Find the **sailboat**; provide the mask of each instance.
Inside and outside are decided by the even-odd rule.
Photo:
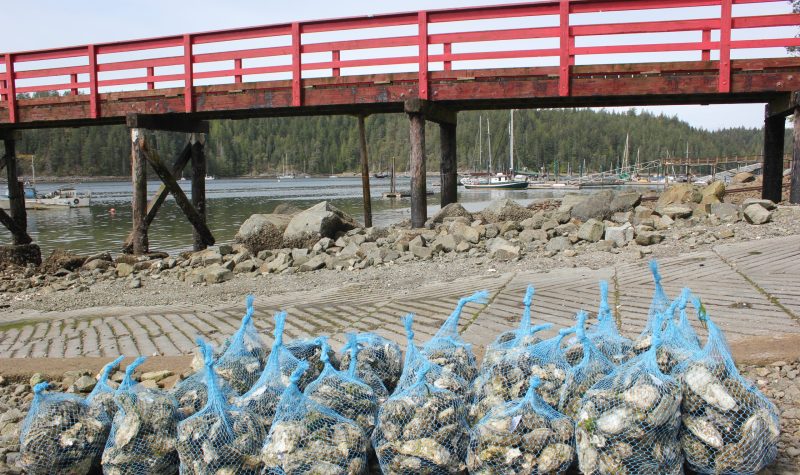
[[[514,173],[514,136],[513,131],[514,111],[512,108],[509,128],[510,146],[510,153],[509,157],[510,165],[510,174],[498,173],[493,175],[492,168],[491,143],[490,125],[487,118],[487,135],[489,147],[489,178],[469,178],[464,181],[464,185],[466,189],[528,189],[528,184],[527,180],[515,180],[513,175]]]
[[[284,166],[283,175],[279,176],[278,175],[278,180],[283,180],[294,179],[295,175],[292,173],[288,173],[287,168],[287,158],[288,154],[285,154],[284,161]]]

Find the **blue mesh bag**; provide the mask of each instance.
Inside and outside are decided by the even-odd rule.
[[[219,391],[218,377],[214,367],[215,363],[213,349],[199,337],[198,343],[205,357],[205,375],[208,391],[208,402],[202,410],[179,423],[177,429],[177,450],[179,455],[181,475],[213,475],[222,474],[255,475],[261,473],[260,450],[266,434],[257,416],[246,409],[229,405],[224,394]]]
[[[274,342],[268,359],[264,369],[259,379],[248,392],[236,399],[234,404],[251,412],[259,418],[264,431],[268,432],[272,424],[280,398],[289,383],[289,376],[297,368],[299,361],[283,347],[283,332],[285,324],[286,312],[278,312],[275,316]]]
[[[586,333],[589,339],[602,354],[615,364],[620,364],[628,360],[633,355],[633,341],[621,335],[615,321],[608,302],[608,283],[605,281],[600,281],[600,304],[598,309],[597,322],[592,325]]]
[[[524,346],[536,344],[542,339],[536,334],[546,327],[542,325],[534,326],[531,325],[531,306],[535,290],[533,286],[528,285],[523,301],[523,311],[520,323],[516,329],[503,332],[487,347],[484,356],[481,367],[488,367],[500,360],[505,352],[519,346]]]
[[[312,400],[357,423],[368,437],[372,434],[374,428],[378,410],[378,400],[374,390],[357,376],[356,371],[358,346],[355,341],[355,334],[349,334],[348,337],[351,349],[350,366],[347,371],[336,370],[330,363],[327,357],[328,351],[325,347],[321,355],[325,366],[319,377],[308,385],[304,391],[305,395]]]
[[[580,471],[586,475],[627,473],[636,474],[683,474],[683,458],[679,440],[680,424],[681,384],[677,379],[661,371],[656,361],[656,353],[661,343],[660,320],[664,317],[657,317],[654,325],[655,331],[650,349],[642,354],[617,367],[612,373],[595,384],[583,397],[576,420],[576,441]]]
[[[571,419],[551,407],[540,398],[536,392],[540,379],[534,376],[530,382],[526,394],[520,399],[508,402],[493,409],[475,425],[471,431],[467,462],[470,474],[497,474],[510,475],[557,474],[564,473],[574,461],[574,425]]]
[[[474,425],[491,410],[506,403],[523,397],[526,393],[533,373],[542,375],[544,371],[542,367],[544,363],[538,355],[538,348],[545,343],[541,342],[535,345],[518,346],[504,350],[501,356],[491,365],[482,367],[472,385],[469,397],[469,422]],[[557,365],[550,378],[558,371],[564,372],[564,377],[570,366],[565,361]],[[553,324],[546,324],[536,327],[537,331],[551,328]],[[550,399],[555,401],[552,405],[557,405],[559,396],[555,395]],[[551,345],[559,345],[561,336],[560,335],[557,342],[552,342]]]
[[[661,343],[657,352],[657,361],[662,372],[670,374],[677,364],[682,361],[691,356],[700,349],[697,338],[690,326],[686,322],[686,325],[691,332],[691,336],[681,327],[679,321],[674,317],[679,308],[683,307],[685,309],[690,293],[689,289],[684,289],[679,297],[672,302],[664,314],[664,322],[662,329]]]
[[[93,389],[85,399],[93,409],[103,411],[108,415],[109,420],[113,420],[117,407],[114,398],[115,389],[110,386],[108,382],[109,377],[112,372],[117,369],[125,356],[119,356],[118,358],[104,366],[99,376],[98,381]]]
[[[367,452],[369,444],[368,439],[362,429],[354,422],[319,404],[303,394],[298,387],[302,374],[308,367],[308,363],[302,360],[291,376],[290,383],[281,397],[274,421],[262,450],[262,461],[265,467],[265,474],[361,474],[367,471]]]
[[[135,368],[144,362],[145,358],[140,357],[127,367],[125,377],[115,393],[115,400],[118,407],[102,457],[103,473],[107,475],[160,475],[177,473],[179,468],[179,457],[176,449],[178,416],[177,411],[177,403],[173,397],[164,391],[146,388],[139,384],[134,384],[132,376]]]
[[[422,348],[422,352],[429,361],[455,373],[468,382],[472,381],[477,373],[477,365],[475,356],[470,345],[463,340],[458,331],[458,323],[464,306],[470,302],[483,304],[487,302],[489,294],[486,290],[475,293],[471,296],[460,299],[456,307],[437,332]]]
[[[301,391],[312,381],[316,379],[321,373],[324,368],[324,364],[322,358],[323,345],[326,341],[328,337],[317,337],[315,338],[298,339],[286,343],[283,347],[287,350],[297,359],[305,361],[309,363],[309,367],[302,377],[298,384]],[[329,346],[325,346],[328,352],[328,359],[335,368],[339,369],[339,363],[335,353]],[[287,375],[291,375],[291,370]]]
[[[182,419],[190,417],[205,407],[208,401],[208,389],[204,370],[195,371],[195,372],[185,379],[176,384],[169,392],[175,399],[178,405],[178,416]],[[215,379],[218,385],[219,392],[225,395],[226,399],[231,402],[239,395],[228,383],[223,377]],[[198,347],[198,354],[202,354],[202,347]]]
[[[400,346],[394,342],[374,333],[358,333],[355,342],[358,346],[357,374],[376,390],[376,394],[380,392],[380,388],[373,385],[371,373],[379,378],[382,385],[387,393],[391,393],[396,386],[402,372],[403,364],[403,355]],[[346,368],[350,366],[351,343],[349,342],[341,349],[339,354],[340,368]]]
[[[247,308],[239,329],[231,338],[227,347],[218,359],[215,366],[217,374],[227,382],[237,394],[242,394],[249,390],[260,376],[268,356],[268,351],[261,338],[253,322],[254,305],[254,297],[250,294],[246,300]]]
[[[636,355],[646,351],[650,348],[655,328],[657,322],[662,322],[661,317],[667,310],[671,302],[665,293],[661,281],[661,276],[659,272],[657,261],[651,260],[649,263],[654,282],[654,291],[648,313],[648,317],[646,325],[644,329],[635,342],[633,349]]]
[[[615,366],[592,342],[587,336],[584,329],[587,315],[584,311],[578,314],[578,322],[576,326],[578,339],[583,348],[581,361],[569,370],[559,398],[558,410],[569,417],[574,418],[579,410],[582,397],[593,385],[613,371]]]
[[[57,392],[45,392],[50,383],[42,382],[34,386],[34,396],[31,407],[22,424],[20,435],[20,456],[18,465],[31,475],[84,475],[97,465],[109,433],[111,423],[105,411],[92,409],[85,399],[76,395]]]
[[[407,338],[407,346],[404,363],[403,372],[393,394],[404,391],[416,383],[421,369],[427,366],[426,377],[426,382],[437,388],[450,391],[465,399],[469,392],[469,383],[453,371],[432,363],[421,353],[414,343],[413,320],[413,314],[407,314],[403,320]]]
[[[775,460],[780,432],[780,422],[776,408],[753,384],[742,377],[737,369],[722,332],[707,316],[702,304],[695,298],[693,302],[708,330],[708,338],[704,348],[678,365],[673,373],[683,382],[681,443],[687,463],[696,473],[733,475],[758,473]]]
[[[381,408],[378,415],[378,423],[372,437],[372,442],[379,460],[383,474],[461,474],[466,468],[466,454],[469,441],[469,428],[465,418],[466,412],[462,398],[452,392],[435,387],[427,381],[427,373],[434,365],[428,362],[419,369],[415,383],[409,387],[393,394]]]

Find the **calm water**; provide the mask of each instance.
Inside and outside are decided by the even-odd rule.
[[[218,243],[230,242],[243,221],[255,213],[269,213],[281,202],[291,203],[299,207],[304,208],[326,199],[363,222],[360,178],[312,178],[279,181],[274,179],[217,179],[206,183],[208,223]],[[28,210],[28,229],[35,242],[42,246],[43,256],[58,246],[81,254],[103,251],[117,252],[131,229],[131,184],[124,182],[94,182],[76,185],[78,191],[92,191],[92,206],[88,208],[39,211]],[[149,229],[150,249],[174,253],[191,249],[192,241],[191,226],[170,196]],[[378,226],[385,226],[410,217],[409,199],[394,200],[382,199],[381,194],[389,191],[389,179],[371,179],[373,223]],[[499,191],[465,190],[459,187],[459,201],[470,211],[478,211],[495,199],[507,197],[525,204],[536,198],[559,196],[566,192],[545,190]],[[429,186],[437,195],[429,197],[429,216],[438,210],[439,197],[437,188]],[[36,191],[48,192],[65,184],[39,184]],[[0,242],[10,242],[10,233],[0,225]],[[400,178],[397,190],[409,190],[409,180]],[[150,181],[147,189],[151,195],[158,189],[160,182]],[[190,181],[179,182],[186,193],[190,196]],[[115,216],[108,213],[111,208],[117,209]]]

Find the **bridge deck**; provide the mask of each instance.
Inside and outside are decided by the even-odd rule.
[[[766,102],[778,94],[800,90],[800,57],[775,57],[775,49],[800,46],[794,27],[800,24],[800,14],[793,14],[787,0],[554,0],[542,2],[317,21],[0,55],[0,129],[122,123],[126,114],[195,114],[201,118],[234,118],[258,116],[401,111],[405,99],[416,98],[443,102],[457,110],[497,107],[552,107],[751,102]],[[49,93],[55,96],[32,99],[20,94]],[[630,22],[630,18],[659,20]],[[618,64],[593,64],[607,62],[609,57]]]

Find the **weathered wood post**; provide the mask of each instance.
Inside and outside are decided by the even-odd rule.
[[[9,206],[12,226],[11,230],[14,245],[30,244],[32,240],[27,233],[27,215],[25,205],[25,199],[23,185],[18,179],[18,175],[16,151],[16,137],[10,136],[4,139],[5,153],[4,160],[7,173]]]
[[[364,213],[364,226],[368,228],[372,226],[371,196],[368,157],[366,136],[365,117],[363,114],[358,116],[359,139],[360,145],[361,172],[362,184],[362,194]]]
[[[793,134],[792,161],[791,164],[791,170],[790,203],[795,204],[800,204],[800,106],[796,101],[794,111]],[[800,99],[800,93],[795,93],[795,100]]]
[[[141,255],[149,252],[148,227],[146,222],[147,208],[147,181],[145,149],[146,145],[145,129],[131,128],[132,152],[131,163],[133,194],[132,201],[132,250],[134,255]]]
[[[783,160],[785,125],[785,115],[781,114],[777,109],[775,103],[769,102],[765,109],[764,145],[763,168],[762,198],[770,200],[777,203],[781,201],[782,197]]]
[[[189,138],[192,146],[191,158],[192,170],[191,195],[192,204],[201,218],[203,223],[206,224],[206,204],[205,181],[207,170],[204,148],[206,140],[206,134],[202,133],[192,133]],[[193,228],[194,250],[199,251],[207,248],[204,237],[197,230]]]
[[[426,157],[425,152],[425,118],[423,114],[417,113],[409,113],[410,127],[411,157],[411,222],[412,228],[423,228],[427,219]]]
[[[456,137],[457,125],[453,123],[440,123],[441,161],[440,169],[441,189],[440,203],[442,208],[458,201],[457,188],[457,141]]]

